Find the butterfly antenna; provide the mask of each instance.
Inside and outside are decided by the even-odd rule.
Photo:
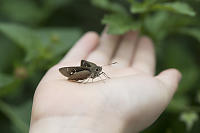
[[[113,64],[117,64],[117,62],[112,62],[112,63],[105,65],[102,66],[108,66]]]

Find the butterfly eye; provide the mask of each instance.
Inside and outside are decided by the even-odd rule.
[[[96,67],[96,71],[99,71],[98,67],[97,69]]]

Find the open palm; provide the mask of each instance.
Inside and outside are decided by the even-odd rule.
[[[57,124],[66,129],[71,128],[79,128],[91,130],[97,130],[104,133],[117,133],[133,131],[138,132],[144,129],[154,122],[166,107],[170,101],[176,89],[181,76],[179,72],[175,69],[169,69],[164,71],[157,76],[154,76],[155,64],[154,48],[151,40],[147,37],[139,37],[137,32],[130,32],[122,36],[107,35],[105,31],[99,40],[97,33],[89,32],[83,36],[64,58],[56,65],[49,70],[38,86],[35,93],[34,98],[30,131],[33,133],[41,131],[38,126],[43,128],[42,132],[49,131],[43,127],[51,125],[49,128],[53,131],[57,132],[56,123]],[[58,70],[60,67],[69,66],[75,66],[80,65],[81,58],[93,62],[98,65],[105,65],[111,62],[118,62],[117,64],[103,67],[103,71],[112,79],[100,80],[91,82],[85,84],[67,81],[67,78],[61,75]],[[94,124],[94,128],[90,126]],[[104,130],[109,128],[109,131]]]

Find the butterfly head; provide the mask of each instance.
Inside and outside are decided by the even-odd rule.
[[[102,71],[102,67],[101,66],[97,66],[90,69],[93,69],[91,70],[93,74],[92,78],[95,78],[99,76]]]

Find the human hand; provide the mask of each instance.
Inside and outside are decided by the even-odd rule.
[[[104,32],[99,40],[97,33],[89,32],[83,36],[60,62],[49,70],[38,85],[34,97],[31,120],[30,133],[56,133],[61,132],[78,133],[119,133],[138,132],[146,128],[154,122],[164,110],[167,106],[176,90],[181,74],[175,69],[169,69],[162,72],[158,75],[154,77],[155,61],[154,48],[151,40],[147,37],[143,37],[137,38],[138,34],[135,32],[130,32],[122,36],[109,35]],[[81,58],[93,62],[98,65],[105,65],[111,62],[117,61],[118,64],[103,67],[103,71],[112,78],[104,81],[95,81],[97,82],[83,84],[69,81],[59,73],[58,68],[66,66],[73,66],[80,65]]]

